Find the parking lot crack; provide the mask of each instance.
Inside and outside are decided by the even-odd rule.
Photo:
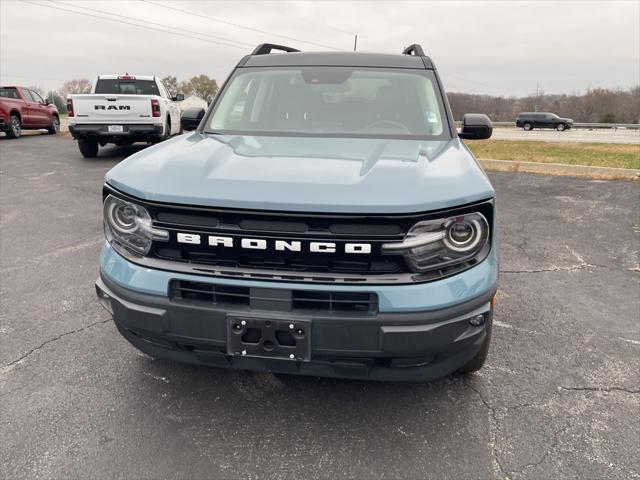
[[[52,338],[46,340],[36,347],[31,349],[17,359],[11,361],[0,368],[0,373],[5,373],[9,371],[14,367],[22,362],[35,352],[40,350],[46,346],[68,336],[80,333],[97,325],[109,322],[112,319],[108,318],[108,319],[97,321],[83,327],[60,334]]]
[[[557,447],[559,443],[559,437],[569,429],[570,425],[571,424],[567,423],[565,425],[554,432],[550,447],[548,448],[538,461],[531,463],[526,464],[522,466],[517,470],[512,471],[511,473],[524,473],[528,469],[534,468],[542,464]]]
[[[578,386],[559,386],[558,388],[562,390],[569,391],[597,392],[604,392],[608,393],[615,392],[620,392],[632,394],[639,394],[640,390],[635,390],[623,387],[613,386],[586,386],[582,387]]]
[[[501,479],[511,480],[511,476],[507,472],[503,466],[499,457],[497,446],[497,442],[499,426],[496,409],[487,401],[481,391],[470,384],[468,384],[469,388],[477,394],[483,405],[490,411],[490,421],[491,427],[489,431],[490,433],[490,444],[492,461],[495,469],[499,475]]]
[[[546,406],[548,404],[534,403],[522,403],[524,404],[519,404],[505,407],[508,410],[515,410],[527,408],[542,408]]]
[[[574,258],[579,262],[575,264],[567,266],[553,266],[545,268],[533,269],[511,270],[501,270],[500,273],[511,274],[531,274],[535,273],[558,272],[566,271],[573,272],[594,268],[609,268],[604,265],[593,264],[585,261],[583,257],[568,246],[566,247]]]

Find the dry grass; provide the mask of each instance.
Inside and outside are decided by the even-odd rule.
[[[600,166],[622,168],[640,169],[640,145],[565,142],[522,141],[516,140],[486,140],[466,143],[478,159],[486,159],[507,160],[578,165]]]

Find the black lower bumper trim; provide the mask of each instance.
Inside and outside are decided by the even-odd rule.
[[[75,125],[69,125],[69,131],[74,138],[85,136],[108,137],[128,137],[132,136],[136,137],[155,136],[160,136],[163,132],[163,126],[154,124],[120,124],[123,128],[123,132],[109,132],[109,124],[77,124]]]
[[[162,297],[130,291],[101,276],[95,284],[100,303],[112,314],[117,327],[124,337],[137,348],[151,356],[183,362],[251,370],[265,370],[283,373],[375,380],[406,381],[430,380],[447,375],[459,369],[477,354],[486,338],[487,327],[493,319],[490,301],[495,291],[487,292],[473,300],[441,310],[415,313],[380,313],[366,317],[342,315],[303,315],[292,312],[266,312],[242,308],[235,310],[224,310],[211,306],[189,305]],[[228,354],[228,326],[230,317],[279,319],[293,322],[302,320],[310,324],[311,350],[306,361],[272,358],[246,357]],[[469,319],[483,314],[486,323],[479,326],[471,325]]]

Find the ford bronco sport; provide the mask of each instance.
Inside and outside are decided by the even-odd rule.
[[[283,46],[263,44],[239,62],[208,110],[187,111],[182,119],[182,128],[190,132],[130,156],[107,173],[103,190],[105,238],[96,288],[99,301],[111,314],[120,333],[136,347],[154,357],[239,369],[378,380],[428,380],[455,372],[472,372],[483,366],[489,346],[498,276],[498,240],[493,187],[462,139],[490,138],[492,125],[485,115],[466,114],[458,134],[436,67],[418,44],[397,55],[358,53],[305,53]]]

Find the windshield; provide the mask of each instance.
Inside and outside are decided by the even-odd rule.
[[[292,134],[296,135],[448,138],[448,131],[445,127],[442,101],[432,72],[424,70],[359,68],[345,67],[281,67],[272,69],[262,68],[241,68],[236,71],[222,92],[208,121],[208,130],[217,133],[250,134]]]
[[[110,79],[99,79],[96,84],[95,91],[96,94],[121,94],[144,95],[160,95],[158,87],[155,81],[151,80],[132,80]]]

